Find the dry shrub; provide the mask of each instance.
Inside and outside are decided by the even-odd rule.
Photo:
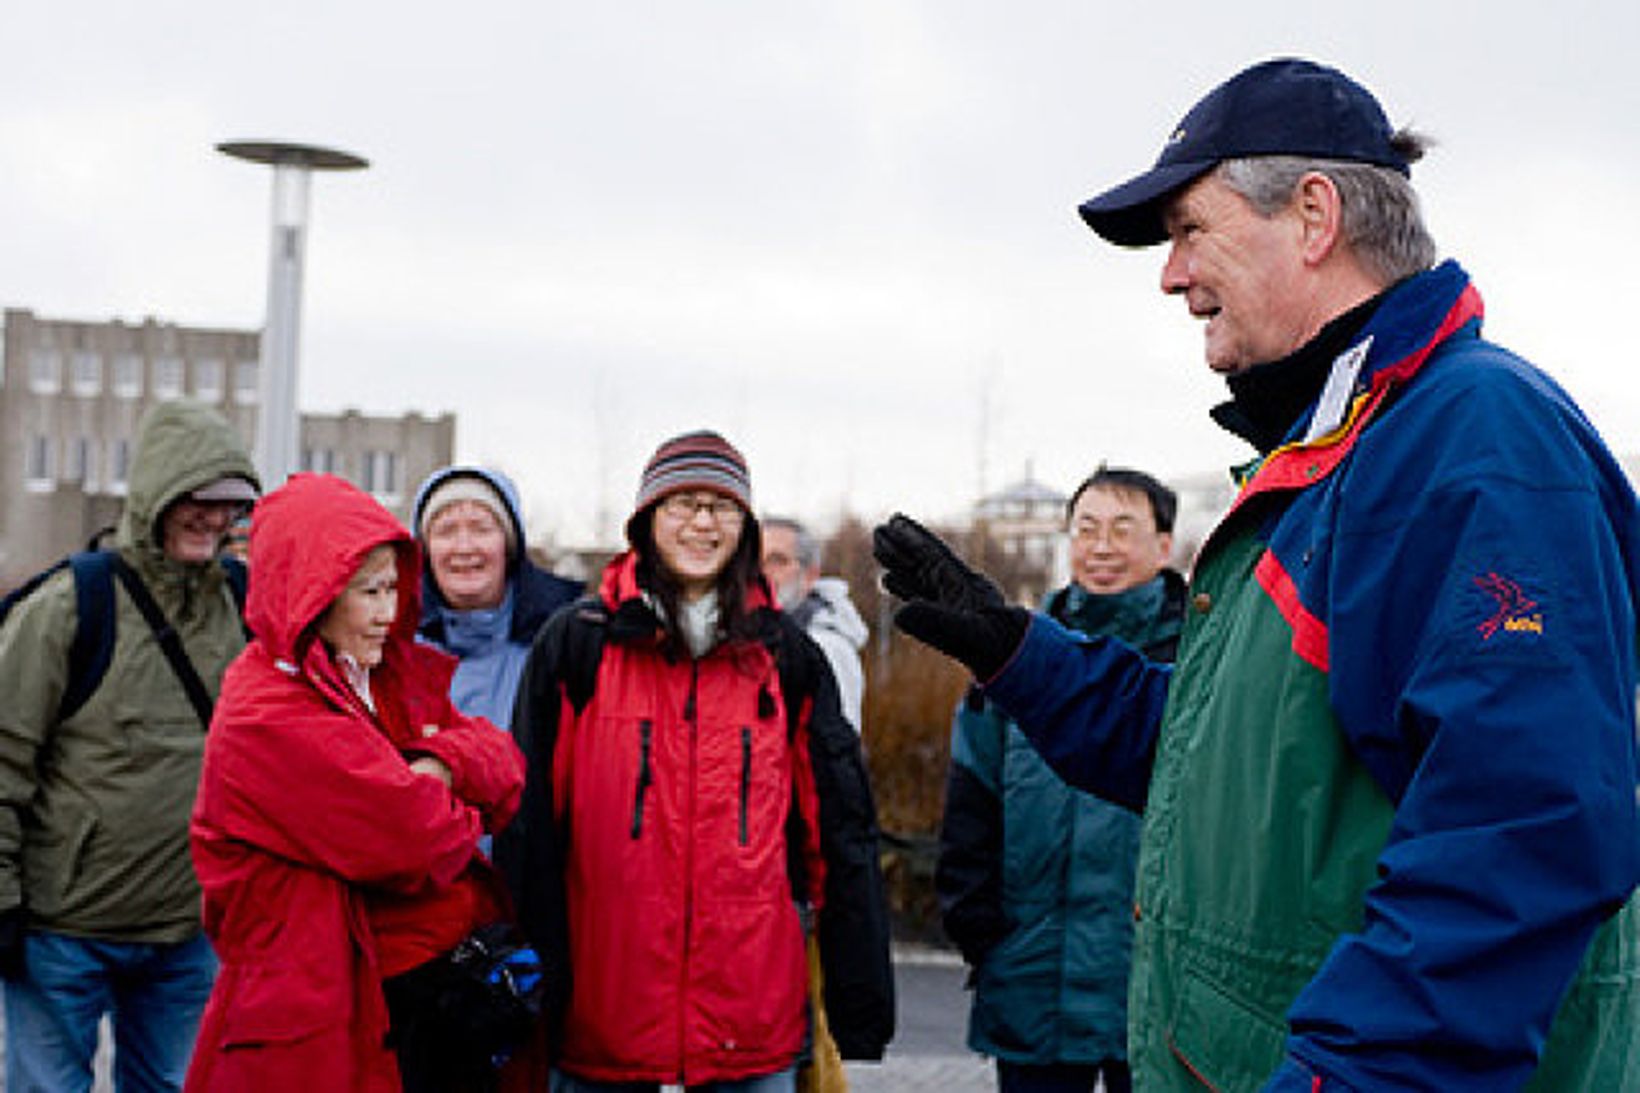
[[[948,766],[952,716],[972,678],[963,666],[893,629],[892,616],[896,603],[879,586],[880,570],[870,552],[870,528],[853,517],[844,521],[828,545],[824,569],[847,580],[855,602],[872,633],[862,654],[866,675],[863,736],[873,788],[884,833],[884,868],[898,935],[925,941],[940,941],[933,875]],[[967,544],[960,538],[947,536],[960,549]]]

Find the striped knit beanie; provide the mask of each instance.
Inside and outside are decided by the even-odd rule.
[[[736,448],[715,431],[701,430],[680,435],[662,443],[648,461],[642,473],[633,514],[642,513],[669,494],[690,489],[711,489],[732,496],[748,513],[752,511],[750,478],[745,459]]]

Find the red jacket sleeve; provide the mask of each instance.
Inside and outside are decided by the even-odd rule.
[[[411,772],[399,749],[375,726],[359,715],[335,710],[302,681],[255,659],[236,664],[229,674],[208,741],[194,819],[195,828],[247,843],[270,853],[334,873],[348,881],[405,891],[451,882],[469,863],[482,830],[479,811],[455,797],[441,781]]]

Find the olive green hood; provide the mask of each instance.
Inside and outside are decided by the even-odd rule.
[[[116,535],[116,545],[156,557],[161,552],[162,538],[158,525],[162,515],[173,502],[195,489],[226,476],[240,476],[261,490],[261,484],[245,444],[236,429],[221,414],[202,404],[185,400],[155,404],[142,419],[130,465],[128,497]]]

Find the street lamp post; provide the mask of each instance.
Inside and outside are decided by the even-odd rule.
[[[230,141],[215,146],[224,154],[273,167],[272,233],[266,316],[261,346],[259,373],[259,418],[255,441],[255,461],[265,489],[274,489],[298,468],[298,353],[301,293],[310,175],[313,170],[350,170],[368,167],[368,161],[351,153],[309,145],[270,141]]]

